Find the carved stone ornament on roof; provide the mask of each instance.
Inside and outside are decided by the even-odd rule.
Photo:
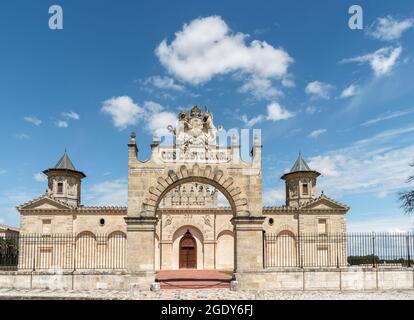
[[[168,129],[176,135],[176,145],[185,152],[193,147],[203,148],[207,150],[210,147],[216,145],[217,131],[218,131],[213,122],[213,114],[206,109],[203,113],[198,106],[194,106],[189,112],[184,111],[179,113],[178,120],[178,124],[176,128],[169,127]]]

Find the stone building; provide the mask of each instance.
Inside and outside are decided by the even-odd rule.
[[[19,229],[14,227],[3,224],[0,223],[0,239],[17,238],[19,234]]]
[[[317,193],[317,180],[320,174],[309,167],[300,154],[289,173],[282,176],[286,186],[286,204],[281,207],[262,207],[262,148],[259,137],[255,135],[250,163],[240,158],[240,146],[237,136],[231,136],[231,146],[217,145],[217,132],[211,112],[195,107],[188,111],[180,112],[176,127],[168,127],[176,139],[173,146],[161,146],[155,134],[150,160],[139,160],[136,134],[132,133],[128,148],[128,205],[124,207],[108,207],[84,206],[81,202],[81,182],[87,175],[76,169],[66,152],[54,167],[44,171],[48,178],[47,190],[44,195],[18,207],[21,217],[20,234],[39,234],[43,235],[68,234],[74,235],[76,243],[89,242],[93,244],[93,255],[104,255],[115,239],[122,244],[122,252],[116,258],[118,266],[137,276],[151,278],[156,270],[185,269],[204,269],[235,270],[240,273],[263,268],[263,231],[267,234],[282,235],[293,254],[279,256],[282,265],[290,265],[290,260],[295,260],[297,255],[297,236],[303,233],[313,233],[321,236],[331,233],[341,233],[346,231],[345,216],[349,208],[322,194]],[[78,257],[78,269],[87,264],[91,254],[76,250],[67,260]],[[329,247],[319,245],[316,249],[320,255],[328,255]],[[53,256],[53,248],[43,249],[41,254]],[[221,197],[226,199],[228,206],[220,207]],[[39,261],[50,261],[41,257]]]

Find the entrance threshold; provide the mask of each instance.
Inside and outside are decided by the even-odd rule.
[[[233,277],[227,273],[215,270],[162,270],[157,272],[156,278],[156,282],[160,282],[160,289],[210,289],[217,288],[230,289],[230,283]]]

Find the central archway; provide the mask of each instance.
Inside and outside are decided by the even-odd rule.
[[[188,230],[181,239],[179,246],[179,269],[197,269],[197,245],[195,239],[189,230]]]
[[[196,164],[190,169],[185,165],[180,167],[179,171],[169,170],[167,177],[158,177],[155,184],[148,189],[147,197],[143,200],[143,211],[145,216],[151,216],[156,217],[156,213],[162,198],[170,191],[179,185],[191,182],[197,182],[215,187],[218,190],[225,196],[229,203],[233,213],[233,216],[248,216],[251,214],[248,210],[248,202],[241,189],[232,177],[225,177],[223,171],[218,169],[213,170],[211,166],[208,166],[204,169],[202,169]]]

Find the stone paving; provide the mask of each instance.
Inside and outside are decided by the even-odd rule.
[[[104,290],[90,291],[54,290],[32,289],[0,289],[0,299],[69,299],[74,300],[78,299],[121,300],[414,300],[414,290],[371,291],[340,292],[336,291],[240,291],[236,292],[225,289],[185,290],[162,290],[158,292],[144,291],[129,292],[125,291],[108,291]]]

